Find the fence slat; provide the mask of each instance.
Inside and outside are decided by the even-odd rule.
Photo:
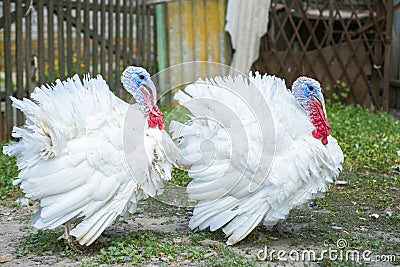
[[[4,57],[5,69],[7,70],[5,73],[5,88],[6,96],[13,95],[12,88],[12,61],[11,54],[12,56],[11,43],[11,32],[10,1],[8,0],[3,1],[4,31],[4,53],[5,53]],[[11,100],[7,97],[6,97],[5,102],[5,115],[4,117],[5,121],[2,126],[4,127],[6,133],[10,133],[12,126],[13,116],[11,104]]]
[[[47,13],[48,11],[47,20],[47,32],[48,34],[47,39],[48,37],[47,43],[48,47],[47,52],[48,55],[47,60],[47,67],[48,79],[49,81],[53,81],[55,77],[54,66],[54,53],[53,51],[55,50],[54,45],[55,42],[54,37],[54,24],[53,19],[54,9],[54,5],[53,1],[49,1],[47,5]]]
[[[143,34],[143,39],[145,40],[143,50],[143,54],[146,58],[146,62],[144,66],[150,66],[150,64],[151,50],[146,47],[151,47],[152,43],[151,42],[152,38],[151,37],[152,31],[148,31],[150,24],[150,6],[147,6],[145,1],[142,2],[143,10],[143,20],[145,27]],[[153,70],[149,69],[150,73],[151,72]]]
[[[129,62],[127,58],[129,55],[128,50],[127,52],[128,47],[129,37],[127,34],[128,30],[128,26],[127,24],[129,20],[128,13],[128,5],[127,0],[123,0],[123,13],[122,24],[123,22],[122,28],[123,26],[122,33],[122,49],[121,54],[122,60],[121,65],[125,67],[129,64]],[[121,94],[121,98],[123,99],[127,99],[127,92],[126,90],[122,90]]]
[[[81,30],[82,30],[81,23],[81,5],[80,1],[76,1],[76,38],[75,42],[76,48],[75,54],[76,52],[76,66],[75,73],[81,74]]]
[[[31,25],[32,23],[32,11],[31,11],[25,15],[26,19],[25,28],[25,65],[26,87],[26,93],[29,95],[32,91],[33,88],[32,83],[32,78],[34,75],[34,66],[32,63],[32,35],[31,37],[32,29]]]
[[[58,48],[57,60],[58,64],[57,63],[59,76],[60,80],[65,78],[65,60],[64,35],[64,30],[63,32],[64,26],[64,13],[63,6],[62,2],[58,2],[57,9],[57,28],[58,38],[57,42]]]
[[[93,60],[93,64],[92,69],[93,75],[97,75],[98,73],[98,0],[94,0],[93,5],[92,15],[93,17],[93,30],[92,45],[93,45],[92,49],[93,57],[92,55]]]
[[[102,0],[101,3],[101,32],[103,37],[101,40],[101,50],[100,48],[101,54],[101,59],[100,57],[101,63],[101,72],[104,76],[106,73],[106,63],[105,65],[106,57],[106,41],[104,37],[106,36],[106,10],[105,1]]]
[[[386,33],[385,40],[384,61],[383,65],[384,69],[383,78],[383,85],[384,89],[382,97],[383,99],[383,110],[388,112],[389,108],[389,102],[390,80],[390,68],[391,52],[390,54],[391,48],[392,35],[393,17],[393,12],[389,12],[387,15],[387,19],[385,27]],[[390,11],[391,10],[393,10],[393,2],[392,0],[388,0],[386,9]]]
[[[142,43],[138,41],[141,40],[143,40],[142,35],[143,33],[142,28],[143,22],[142,24],[141,7],[141,2],[140,0],[136,0],[136,7],[135,11],[136,15],[136,22],[135,27],[136,25],[136,31],[137,37],[141,37],[140,38],[136,38],[135,47],[135,52],[134,64],[136,65],[140,65],[140,63],[142,60]]]
[[[41,86],[45,81],[45,58],[44,53],[45,49],[44,28],[44,15],[43,13],[44,5],[43,1],[38,1],[37,8],[37,19],[38,45],[38,50],[36,53],[37,57],[38,69],[38,82]]]
[[[113,19],[114,13],[113,6],[114,2],[113,0],[109,0],[108,13],[108,56],[107,60],[108,66],[108,81],[113,91],[114,89],[115,91],[112,74],[113,68],[113,36],[114,38],[113,29]]]
[[[135,27],[134,22],[135,22],[137,18],[134,11],[135,1],[136,0],[130,0],[129,17],[129,26],[128,30],[129,46],[129,50],[133,54],[129,55],[129,59],[128,64],[132,64],[135,62],[132,62],[133,57],[136,51],[134,49],[134,29]]]
[[[90,21],[89,2],[89,0],[85,0],[84,3],[84,51],[84,73],[89,73],[90,61],[90,33],[89,28],[91,19]]]
[[[128,28],[127,24],[129,20],[128,13],[128,9],[127,0],[123,0],[123,5],[122,10],[123,14],[122,19],[122,51],[121,53],[123,61],[122,63],[125,67],[126,63],[127,50],[128,44],[128,40],[127,36]]]
[[[22,0],[17,0],[16,3],[16,14],[17,18],[16,25],[16,90],[17,88],[16,94],[16,98],[20,98],[24,97],[23,78],[23,52],[24,48],[23,43],[22,20]],[[22,125],[24,121],[24,117],[22,113],[21,112],[17,112],[17,125]]]
[[[66,25],[67,43],[66,41],[67,49],[66,48],[67,56],[67,70],[69,74],[70,77],[73,72],[74,72],[74,64],[73,59],[74,61],[73,52],[73,46],[72,19],[72,14],[71,1],[67,1],[66,4]]]
[[[118,0],[116,5],[115,14],[116,12],[115,19],[115,37],[116,35],[115,42],[115,74],[114,81],[115,81],[114,85],[119,88],[121,89],[117,91],[119,96],[120,94],[121,96],[122,89],[120,85],[119,87],[120,75],[120,70],[121,44],[121,40],[120,42],[121,36],[121,31],[120,26],[121,28],[121,21],[120,23],[121,18],[120,11],[120,1]]]

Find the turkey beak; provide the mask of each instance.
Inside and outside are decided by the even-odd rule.
[[[145,92],[146,90],[149,96],[151,95],[154,103],[158,102],[157,101],[157,97],[156,88],[152,80],[150,79],[148,79],[144,84],[143,82],[143,86],[145,90]],[[151,91],[151,94],[150,93]]]
[[[326,114],[325,104],[324,99],[322,94],[317,94],[319,95],[314,95],[312,96],[314,100],[318,103],[323,110],[325,117],[327,117]]]

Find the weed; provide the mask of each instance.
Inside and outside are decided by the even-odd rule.
[[[257,261],[256,261],[255,257],[247,258],[244,255],[237,253],[230,247],[222,248],[224,247],[220,247],[216,249],[217,255],[213,257],[210,258],[206,263],[207,266],[227,266],[247,267],[256,266]]]
[[[348,96],[350,92],[350,89],[345,82],[338,80],[337,80],[335,84],[333,86],[329,86],[329,85],[325,87],[325,91],[332,91],[331,96],[332,97],[326,100],[327,104],[336,103],[344,103]]]
[[[327,106],[327,110],[328,118],[332,127],[331,133],[338,141],[345,155],[345,169],[355,172],[362,171],[374,171],[383,174],[394,173],[394,166],[400,164],[400,158],[397,153],[400,149],[400,121],[394,121],[389,114],[381,112],[375,112],[365,109],[360,106],[348,105],[344,105],[337,102]]]
[[[124,262],[128,262],[132,264],[138,264],[146,262],[151,259],[157,258],[157,261],[173,261],[180,247],[175,244],[170,240],[165,235],[151,231],[137,231],[139,232],[134,232],[127,236],[122,237],[118,235],[115,240],[111,242],[109,246],[100,250],[100,254],[96,258],[98,262],[103,263],[112,264]]]
[[[12,179],[16,177],[18,173],[17,171],[16,160],[14,157],[10,157],[1,153],[0,154],[0,198],[1,204],[6,204],[10,203],[8,200],[19,193],[18,187],[13,186]],[[0,144],[0,151],[2,151],[5,144]]]
[[[172,172],[172,177],[170,182],[173,184],[180,186],[187,186],[191,180],[191,179],[188,175],[187,171],[182,170],[180,169],[174,168]]]
[[[16,252],[17,256],[22,257],[22,256],[30,258],[36,255],[42,255],[46,252],[51,251],[63,251],[70,255],[69,249],[62,240],[58,241],[58,237],[62,235],[62,231],[56,230],[47,230],[49,231],[38,230],[38,232],[33,234],[28,235],[23,237],[19,247],[17,247]]]

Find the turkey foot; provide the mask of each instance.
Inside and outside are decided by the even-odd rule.
[[[82,253],[81,249],[79,244],[75,242],[70,234],[71,228],[72,230],[71,221],[67,221],[64,225],[65,229],[64,228],[64,233],[57,239],[59,240],[64,239],[66,244],[73,250],[76,252],[81,253]]]
[[[279,223],[275,225],[274,224],[273,229],[274,229],[282,236],[286,236],[287,233],[283,230],[282,225]]]

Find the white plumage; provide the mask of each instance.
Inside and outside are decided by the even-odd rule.
[[[106,83],[100,75],[95,78],[85,77],[82,82],[77,75],[65,81],[57,80],[55,84],[36,88],[29,99],[18,100],[12,97],[13,105],[26,115],[26,126],[13,128],[13,137],[21,139],[3,148],[3,153],[17,157],[17,164],[20,172],[14,184],[20,184],[27,198],[40,200],[40,209],[33,218],[34,227],[41,229],[52,229],[74,219],[76,224],[71,233],[81,245],[89,245],[95,241],[105,229],[118,217],[135,211],[139,200],[158,193],[162,180],[168,180],[171,176],[171,163],[167,159],[167,154],[176,153],[174,145],[165,131],[149,126],[147,114],[142,113],[145,106],[141,103],[130,105],[117,97],[110,91]],[[142,68],[131,67],[129,79],[138,79],[135,74],[152,84],[148,73]],[[144,81],[128,91],[141,94],[143,85],[149,84]],[[127,146],[144,148],[135,150],[124,151]]]
[[[322,131],[330,129],[326,119],[321,119],[324,128],[318,128],[321,122],[314,124],[311,120],[317,115],[309,113],[309,107],[321,102],[320,114],[325,110],[319,83],[314,80],[303,77],[298,81],[304,81],[301,86],[298,82],[292,92],[299,97],[295,97],[287,88],[284,81],[276,77],[250,73],[250,78],[245,78],[241,76],[220,78],[204,81],[200,80],[174,95],[180,104],[188,108],[192,114],[192,119],[184,125],[174,121],[170,126],[174,138],[179,138],[179,146],[183,155],[191,164],[189,176],[193,179],[188,186],[187,191],[191,199],[197,201],[189,224],[190,228],[203,230],[209,227],[211,231],[221,228],[228,238],[227,244],[232,245],[243,239],[259,224],[270,227],[285,219],[291,209],[305,203],[326,191],[329,183],[333,182],[339,174],[343,160],[343,154],[336,140],[330,136],[313,136],[316,128]],[[310,98],[314,102],[307,102]]]

